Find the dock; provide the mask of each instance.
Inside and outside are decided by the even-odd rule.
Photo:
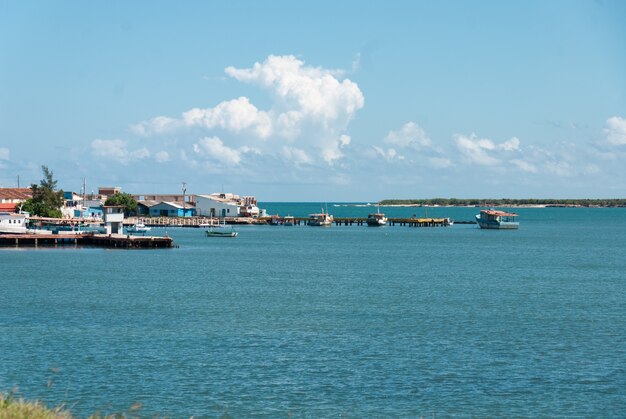
[[[0,246],[5,247],[34,247],[45,246],[49,247],[68,246],[90,246],[92,247],[137,249],[142,248],[169,248],[173,247],[173,240],[169,237],[136,236],[128,235],[111,235],[87,233],[73,234],[0,234]]]

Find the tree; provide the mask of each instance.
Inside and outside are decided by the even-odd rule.
[[[62,190],[55,191],[57,185],[57,181],[53,179],[53,172],[46,166],[42,164],[42,169],[44,176],[39,185],[31,184],[32,197],[23,203],[21,209],[33,215],[45,217],[58,218],[62,217],[61,207],[63,206],[64,199]]]
[[[136,200],[128,193],[117,193],[113,195],[108,197],[105,203],[106,206],[125,206],[124,212],[126,216],[137,212],[138,204]]]

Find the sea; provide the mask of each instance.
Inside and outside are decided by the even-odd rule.
[[[380,207],[390,217],[449,217],[458,222],[451,227],[357,226],[238,226],[238,238],[207,238],[199,228],[154,228],[150,234],[171,236],[177,246],[171,249],[108,249],[68,246],[56,248],[0,248],[0,392],[64,407],[80,418],[99,413],[138,417],[355,417],[624,417],[626,413],[626,208],[518,208],[520,230],[485,230],[458,221],[472,221],[480,208],[418,207]],[[347,203],[260,203],[271,214],[302,216],[325,209],[337,217],[361,217],[378,210],[374,205]]]

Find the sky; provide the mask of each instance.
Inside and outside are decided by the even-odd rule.
[[[625,198],[626,190],[626,2],[620,1],[340,1],[106,1],[0,1],[0,187],[27,187],[42,180],[42,164],[50,168],[62,189],[82,192],[84,178],[88,193],[102,186],[117,186],[132,194],[175,193],[202,194],[222,191],[255,196],[261,201],[373,202],[383,199],[436,198]]]

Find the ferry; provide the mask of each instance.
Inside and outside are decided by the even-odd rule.
[[[21,214],[6,212],[0,212],[0,234],[24,234],[28,232],[28,230],[26,226],[28,219],[25,214]]]
[[[476,215],[476,219],[479,226],[484,229],[518,229],[520,223],[516,221],[518,214],[492,209],[487,210],[481,210],[480,214]]]
[[[315,226],[330,227],[334,219],[333,215],[324,212],[316,214],[310,214],[307,223],[307,225],[311,226]]]

